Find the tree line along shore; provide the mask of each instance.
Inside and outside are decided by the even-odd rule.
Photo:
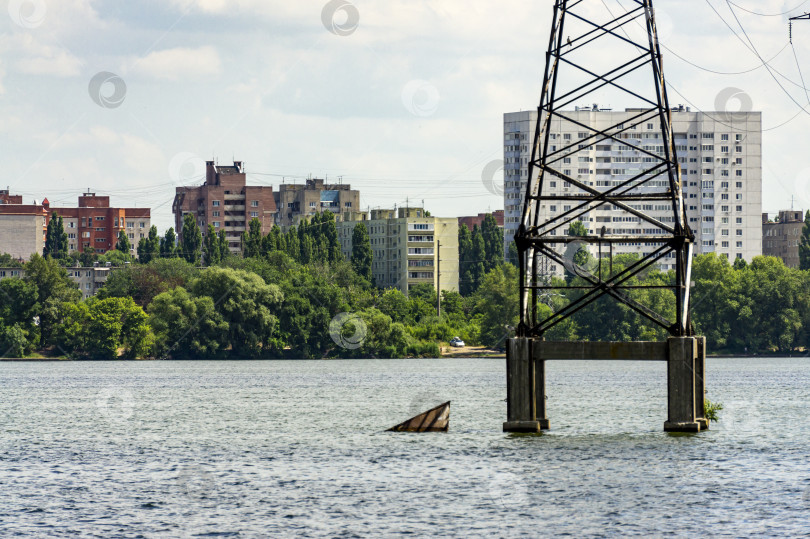
[[[372,253],[364,223],[355,225],[351,258],[343,259],[333,216],[327,212],[284,232],[276,226],[264,237],[254,222],[245,234],[242,254],[231,254],[223,235],[209,229],[204,239],[192,216],[184,226],[178,248],[171,228],[160,238],[154,226],[138,246],[138,258],[130,256],[126,236],[119,238],[119,248],[104,254],[68,253],[57,218],[50,222],[44,255],[35,254],[24,265],[24,277],[0,279],[0,358],[59,357],[78,359],[246,359],[377,358],[440,357],[440,346],[457,335],[469,345],[500,349],[518,324],[518,270],[512,262],[503,260],[501,237],[492,233],[492,221],[472,231],[462,226],[459,233],[460,292],[441,290],[441,317],[436,314],[436,292],[431,285],[414,285],[407,296],[396,289],[377,289],[371,279]],[[706,336],[710,353],[736,355],[805,353],[810,345],[810,271],[786,267],[778,258],[757,257],[749,264],[708,254],[695,257],[692,274],[692,318],[697,334]],[[546,336],[553,340],[657,340],[666,338],[666,331],[645,321],[628,308],[604,297],[553,328]],[[65,269],[95,262],[118,266],[96,296],[84,300]],[[631,289],[630,296],[664,314],[674,314],[675,302],[671,289]],[[541,316],[560,310],[582,291],[546,294],[539,306]],[[629,285],[668,285],[674,281],[674,272],[653,270],[630,280]],[[638,259],[633,255],[619,255],[602,265],[617,273]],[[549,279],[551,285],[577,284],[576,272]],[[598,263],[584,250],[573,255],[577,265],[586,266]],[[0,266],[15,265],[8,255],[0,255]]]

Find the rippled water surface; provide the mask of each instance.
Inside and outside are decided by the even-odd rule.
[[[633,362],[558,362],[548,364],[548,407],[552,430],[540,436],[505,435],[505,368],[503,359],[405,361],[0,363],[0,534],[4,536],[170,537],[191,536],[253,537],[295,535],[341,537],[411,534],[416,536],[671,535],[810,535],[810,359],[708,359],[708,397],[725,405],[721,421],[700,435],[669,435],[661,432],[666,413],[665,364]],[[388,433],[383,430],[444,400],[452,400],[450,433]]]

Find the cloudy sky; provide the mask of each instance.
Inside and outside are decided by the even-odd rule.
[[[250,183],[272,185],[323,176],[359,187],[364,208],[422,202],[436,215],[456,216],[503,208],[503,202],[485,176],[491,162],[502,158],[502,113],[537,107],[553,1],[434,0],[296,0],[6,0],[8,11],[0,14],[0,133],[4,166],[0,185],[30,200],[47,196],[54,205],[75,205],[78,194],[85,189],[112,196],[114,205],[152,207],[153,221],[161,230],[171,225],[171,201],[176,186],[200,183],[202,159],[244,160]],[[810,11],[810,2],[799,0],[656,0],[671,101],[709,112],[730,87],[741,98],[722,105],[731,110],[748,102],[764,116],[764,211],[790,207],[810,207],[810,102],[801,78],[810,83],[810,20],[794,23],[794,48],[788,44],[788,16]],[[629,0],[590,0],[596,9],[619,8]],[[609,103],[616,108],[633,103]]]

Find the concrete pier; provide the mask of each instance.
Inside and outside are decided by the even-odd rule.
[[[705,337],[672,337],[663,342],[556,342],[525,338],[510,339],[507,343],[507,420],[503,425],[504,432],[534,433],[550,428],[549,421],[546,415],[545,374],[545,363],[549,360],[633,360],[667,361],[668,416],[663,429],[668,432],[698,432],[708,429],[708,422],[704,417],[703,403],[705,388]]]

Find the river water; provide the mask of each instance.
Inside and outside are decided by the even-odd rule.
[[[0,364],[0,535],[65,537],[310,536],[339,537],[408,535],[435,536],[655,535],[810,535],[810,359],[711,359],[707,363],[708,397],[726,406],[708,433],[672,436],[662,431],[666,413],[665,364],[641,362],[550,362],[547,367],[548,409],[552,430],[540,436],[505,435],[500,430],[506,415],[503,359],[268,362],[81,362]],[[386,433],[384,429],[447,399],[452,401],[450,433]]]

